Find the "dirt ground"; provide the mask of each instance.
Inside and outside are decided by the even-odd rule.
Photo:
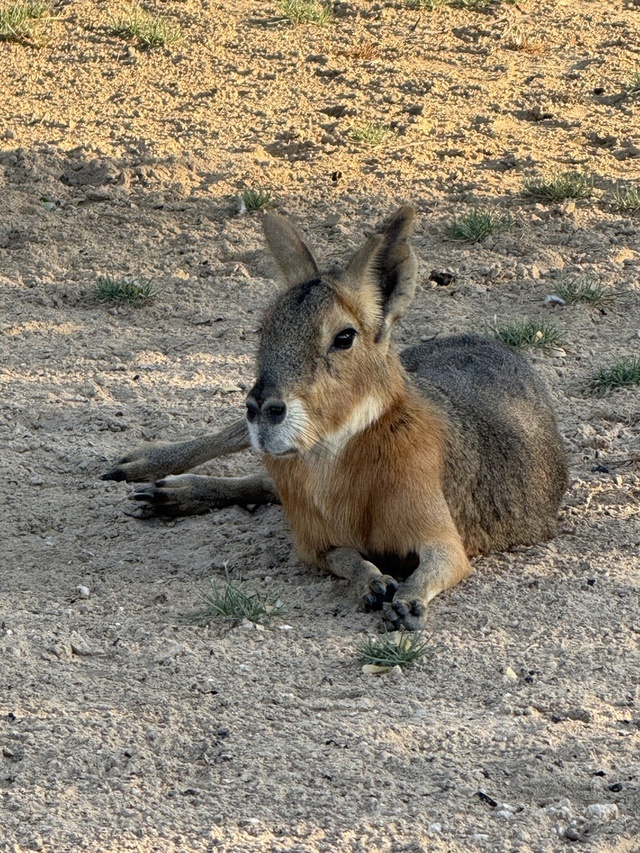
[[[640,351],[640,219],[613,212],[606,198],[617,181],[640,181],[640,98],[625,88],[640,70],[639,0],[527,0],[486,9],[410,10],[401,3],[338,2],[328,26],[289,26],[272,2],[167,0],[152,8],[182,26],[183,40],[172,48],[144,51],[110,33],[118,2],[82,0],[55,5],[42,48],[0,42],[0,465],[2,488],[0,591],[0,846],[2,850],[280,853],[583,850],[637,853],[640,849],[640,396],[637,387],[594,398],[584,387],[594,370]],[[562,351],[531,357],[552,391],[571,462],[571,481],[555,541],[478,560],[474,577],[432,602],[430,650],[420,667],[379,677],[364,675],[355,648],[380,629],[378,615],[361,613],[344,585],[299,563],[292,550],[280,507],[229,509],[170,522],[130,518],[129,485],[99,480],[115,459],[147,438],[177,439],[213,430],[242,413],[262,311],[275,290],[257,214],[239,214],[238,192],[266,188],[327,264],[342,261],[372,227],[400,203],[413,202],[419,214],[414,244],[421,261],[418,296],[398,335],[400,343],[523,317],[552,322],[563,335]],[[228,574],[281,597],[287,613],[268,627],[187,624],[211,578],[221,578]],[[582,201],[543,205],[522,195],[524,178],[578,170],[593,177],[594,195]],[[512,227],[476,246],[446,241],[445,228],[454,216],[485,203],[509,212]],[[560,277],[596,275],[616,297],[604,313],[585,305],[543,306]],[[95,299],[98,274],[152,279],[158,295],[151,305],[110,307]],[[352,130],[370,122],[390,129],[378,146],[353,141]],[[250,454],[203,469],[227,474],[252,470],[257,461]],[[433,268],[454,270],[457,282],[441,288],[428,279]]]

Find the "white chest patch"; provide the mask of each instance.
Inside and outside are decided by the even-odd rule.
[[[322,448],[334,456],[340,454],[351,438],[364,430],[381,417],[384,408],[381,400],[373,395],[362,400],[351,413],[348,420],[336,430],[324,437],[320,443]]]

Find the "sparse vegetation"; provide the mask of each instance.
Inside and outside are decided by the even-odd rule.
[[[323,25],[329,23],[332,19],[332,9],[330,3],[321,2],[321,0],[282,0],[280,7],[281,17],[293,25],[310,24]]]
[[[261,189],[256,190],[248,188],[240,194],[240,204],[241,212],[246,211],[255,211],[272,209],[275,205],[274,201],[270,193]]]
[[[358,656],[363,663],[382,667],[407,666],[412,664],[423,658],[428,649],[429,639],[424,639],[421,633],[402,633],[384,634],[378,637],[369,638],[358,647]]]
[[[42,43],[39,25],[40,20],[49,14],[49,6],[39,0],[33,0],[33,2],[15,3],[0,9],[0,41],[6,41],[13,42],[27,46],[40,47]]]
[[[369,61],[378,57],[379,51],[375,43],[368,41],[361,41],[359,44],[348,50],[344,51],[344,55],[354,60]]]
[[[537,55],[543,52],[544,48],[543,44],[539,41],[530,38],[524,29],[516,23],[507,27],[502,37],[503,44],[508,49],[533,55]]]
[[[449,0],[407,0],[406,4],[408,8],[413,9],[429,11],[433,11],[446,5],[449,5]]]
[[[541,201],[552,202],[557,202],[567,199],[583,199],[588,198],[592,195],[593,189],[592,181],[585,174],[568,172],[549,179],[530,178],[524,181],[523,190],[525,194]]]
[[[371,146],[376,146],[381,144],[385,139],[389,132],[389,128],[384,125],[372,123],[363,123],[365,124],[355,125],[350,129],[350,136],[353,141]]]
[[[211,580],[210,589],[202,596],[205,606],[190,615],[189,621],[205,624],[218,620],[227,621],[238,623],[245,619],[258,624],[268,623],[271,619],[283,612],[283,603],[275,596],[261,593],[255,590],[246,589],[240,584],[227,578],[224,584],[220,585],[215,580]]]
[[[510,217],[503,213],[478,208],[474,208],[456,219],[446,228],[446,235],[450,240],[475,243],[482,241],[492,234],[497,233],[507,228],[511,223]]]
[[[618,185],[613,191],[611,195],[611,205],[614,211],[625,214],[635,214],[640,212],[640,185],[626,184],[628,185]]]
[[[97,280],[97,299],[103,303],[111,303],[126,302],[140,305],[151,301],[156,297],[156,292],[151,281],[145,280],[141,281],[131,278],[115,278],[109,275],[100,275]]]
[[[477,10],[485,9],[492,5],[495,5],[495,0],[449,0],[449,5],[455,8]]]
[[[636,73],[632,78],[628,86],[628,90],[630,94],[635,95],[640,94],[640,72],[636,72]]]
[[[151,49],[157,47],[168,47],[180,41],[182,37],[180,26],[160,16],[154,15],[142,9],[138,6],[134,6],[128,13],[113,20],[111,31],[117,36],[135,41],[141,47]]]
[[[589,388],[594,392],[600,394],[605,394],[620,388],[636,385],[640,385],[640,358],[636,357],[629,357],[618,360],[608,367],[602,369],[595,374],[589,382]]]
[[[561,343],[560,333],[554,326],[532,320],[522,320],[511,323],[492,327],[492,332],[494,336],[509,346],[516,348],[530,347],[546,351],[554,347],[559,347]]]
[[[444,6],[462,9],[478,10],[482,10],[499,5],[504,2],[510,5],[516,5],[519,0],[406,0],[406,7],[420,10],[433,11]]]
[[[613,299],[613,293],[595,278],[586,276],[561,280],[555,289],[555,294],[568,303],[585,303],[596,309],[604,309]]]

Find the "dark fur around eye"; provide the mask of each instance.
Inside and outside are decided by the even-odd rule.
[[[357,334],[356,330],[352,328],[347,328],[338,333],[334,339],[332,346],[333,349],[345,350],[351,347]]]

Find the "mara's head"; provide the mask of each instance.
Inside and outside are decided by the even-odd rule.
[[[352,258],[342,274],[325,276],[295,229],[282,217],[271,213],[264,218],[265,239],[286,286],[264,316],[257,360],[257,380],[247,398],[247,417],[253,448],[273,456],[307,453],[315,448],[339,449],[349,438],[376,420],[397,391],[400,374],[397,358],[390,351],[391,330],[412,299],[415,288],[417,263],[407,240],[414,214],[412,209],[404,206],[379,229]]]

